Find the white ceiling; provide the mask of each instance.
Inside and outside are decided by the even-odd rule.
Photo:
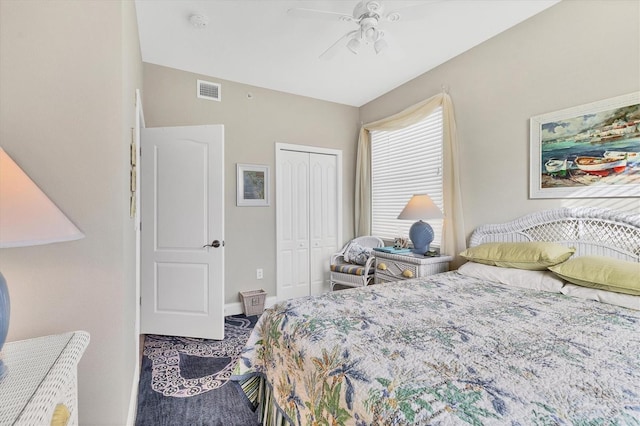
[[[143,61],[232,81],[359,107],[368,102],[551,6],[560,0],[424,0],[420,1],[384,0],[385,11],[389,11],[422,4],[428,13],[419,18],[381,24],[389,47],[379,55],[375,54],[372,46],[366,46],[356,56],[343,47],[331,60],[321,60],[317,57],[347,32],[358,27],[353,23],[293,16],[286,11],[298,7],[324,10],[351,15],[357,0],[135,0]],[[206,27],[198,29],[188,19],[195,14],[205,15],[210,20]]]

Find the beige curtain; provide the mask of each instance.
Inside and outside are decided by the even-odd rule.
[[[414,124],[422,120],[432,113],[438,106],[442,106],[443,112],[443,184],[444,206],[443,239],[441,249],[442,253],[458,257],[458,254],[466,248],[462,203],[460,190],[458,153],[455,121],[452,101],[448,93],[441,93],[408,108],[390,117],[363,125],[360,131],[358,145],[356,168],[355,208],[355,223],[357,235],[371,235],[371,143],[370,130],[397,130]],[[454,265],[459,264],[459,259],[454,259]]]

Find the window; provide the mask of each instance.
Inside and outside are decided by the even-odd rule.
[[[414,221],[396,219],[413,194],[428,194],[442,211],[443,205],[442,164],[443,126],[442,108],[439,107],[423,121],[400,130],[390,131],[371,131],[372,203],[372,234],[385,239],[392,239],[401,236],[408,238],[410,228]],[[428,221],[434,230],[433,245],[439,247],[442,233],[442,219]]]

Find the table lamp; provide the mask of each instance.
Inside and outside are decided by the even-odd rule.
[[[443,218],[443,214],[428,195],[424,194],[416,194],[411,198],[397,218],[399,219],[418,220],[410,227],[409,235],[414,247],[412,251],[418,254],[425,254],[429,249],[429,244],[433,241],[434,233],[433,228],[422,219],[438,219]]]
[[[4,151],[0,147],[0,248],[6,248],[39,245],[57,242],[76,240],[84,237],[83,233],[73,224]],[[9,324],[10,310],[10,300],[6,280],[0,272],[0,351],[1,351],[7,336]],[[0,379],[6,373],[7,367],[2,361],[0,353]]]

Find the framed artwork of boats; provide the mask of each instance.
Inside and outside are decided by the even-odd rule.
[[[640,197],[640,91],[633,93],[533,117],[530,120],[530,198],[557,198]]]

